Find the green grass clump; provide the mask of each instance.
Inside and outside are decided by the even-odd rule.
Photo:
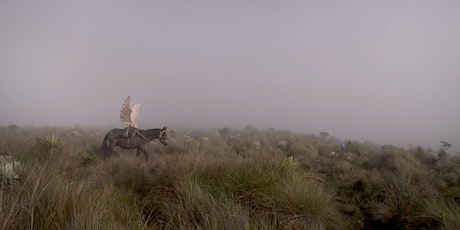
[[[460,207],[458,203],[452,200],[438,199],[432,199],[426,204],[425,209],[415,214],[414,217],[417,221],[416,223],[427,223],[427,229],[436,229],[434,228],[443,229],[460,229]]]
[[[343,216],[337,209],[337,204],[332,193],[326,191],[323,187],[323,182],[318,175],[304,172],[295,160],[278,156],[274,158],[260,157],[249,159],[238,159],[228,162],[207,159],[206,164],[200,166],[198,162],[182,162],[181,165],[199,165],[192,170],[185,168],[180,168],[169,169],[168,176],[162,177],[161,185],[151,190],[149,195],[145,199],[152,223],[166,223],[161,228],[171,226],[176,229],[184,225],[188,228],[215,228],[219,226],[231,226],[229,229],[254,228],[256,224],[263,223],[271,228],[304,228],[345,229],[348,225]],[[231,216],[237,220],[232,220],[227,217]]]

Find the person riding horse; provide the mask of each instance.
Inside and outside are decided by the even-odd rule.
[[[166,131],[168,127],[166,125],[162,128],[155,128],[146,130],[138,129],[136,120],[139,113],[140,104],[130,105],[130,97],[128,96],[124,101],[120,114],[120,121],[128,126],[123,129],[119,129],[115,128],[109,131],[105,136],[101,146],[101,152],[103,156],[108,157],[114,152],[114,148],[118,146],[123,149],[137,149],[137,154],[143,153],[148,162],[147,144],[157,138],[165,147],[168,143],[168,140]]]
[[[142,134],[141,136],[137,127],[137,120],[136,120],[139,114],[139,112],[140,104],[136,104],[132,106],[130,106],[130,96],[128,96],[124,101],[120,113],[120,118],[121,122],[129,126],[123,129],[121,136],[126,138],[129,139],[135,136],[136,135],[140,135],[142,138]]]

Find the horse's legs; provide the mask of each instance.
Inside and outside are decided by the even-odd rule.
[[[144,146],[139,146],[141,147],[138,147],[137,155],[141,154],[140,153],[140,152],[144,153],[144,155],[147,162],[148,160],[148,152]]]
[[[110,146],[108,152],[108,156],[110,156],[114,153],[115,149],[116,144],[117,145],[116,141],[110,141]]]

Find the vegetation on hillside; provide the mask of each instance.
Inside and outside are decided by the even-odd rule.
[[[219,132],[207,131],[171,130],[168,147],[156,142],[149,144],[150,162],[132,151],[117,149],[118,153],[108,158],[100,158],[98,150],[106,130],[76,127],[72,128],[26,128],[10,126],[0,128],[0,181],[0,228],[5,229],[460,229],[460,157],[447,153],[449,145],[443,142],[438,152],[418,147],[409,149],[336,139],[325,132],[313,136],[271,129],[262,131],[249,126],[239,131],[224,129]]]

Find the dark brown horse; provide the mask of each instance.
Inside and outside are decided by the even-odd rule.
[[[155,139],[159,139],[166,147],[167,143],[167,136],[166,132],[167,126],[166,126],[161,129],[157,128],[157,129],[142,130],[138,129],[136,133],[130,137],[125,134],[127,133],[126,129],[113,129],[106,134],[101,147],[102,154],[106,157],[110,156],[114,152],[114,148],[117,146],[123,149],[137,149],[137,156],[142,152],[145,156],[147,162],[148,160],[148,153],[146,149],[146,145],[151,141]]]

